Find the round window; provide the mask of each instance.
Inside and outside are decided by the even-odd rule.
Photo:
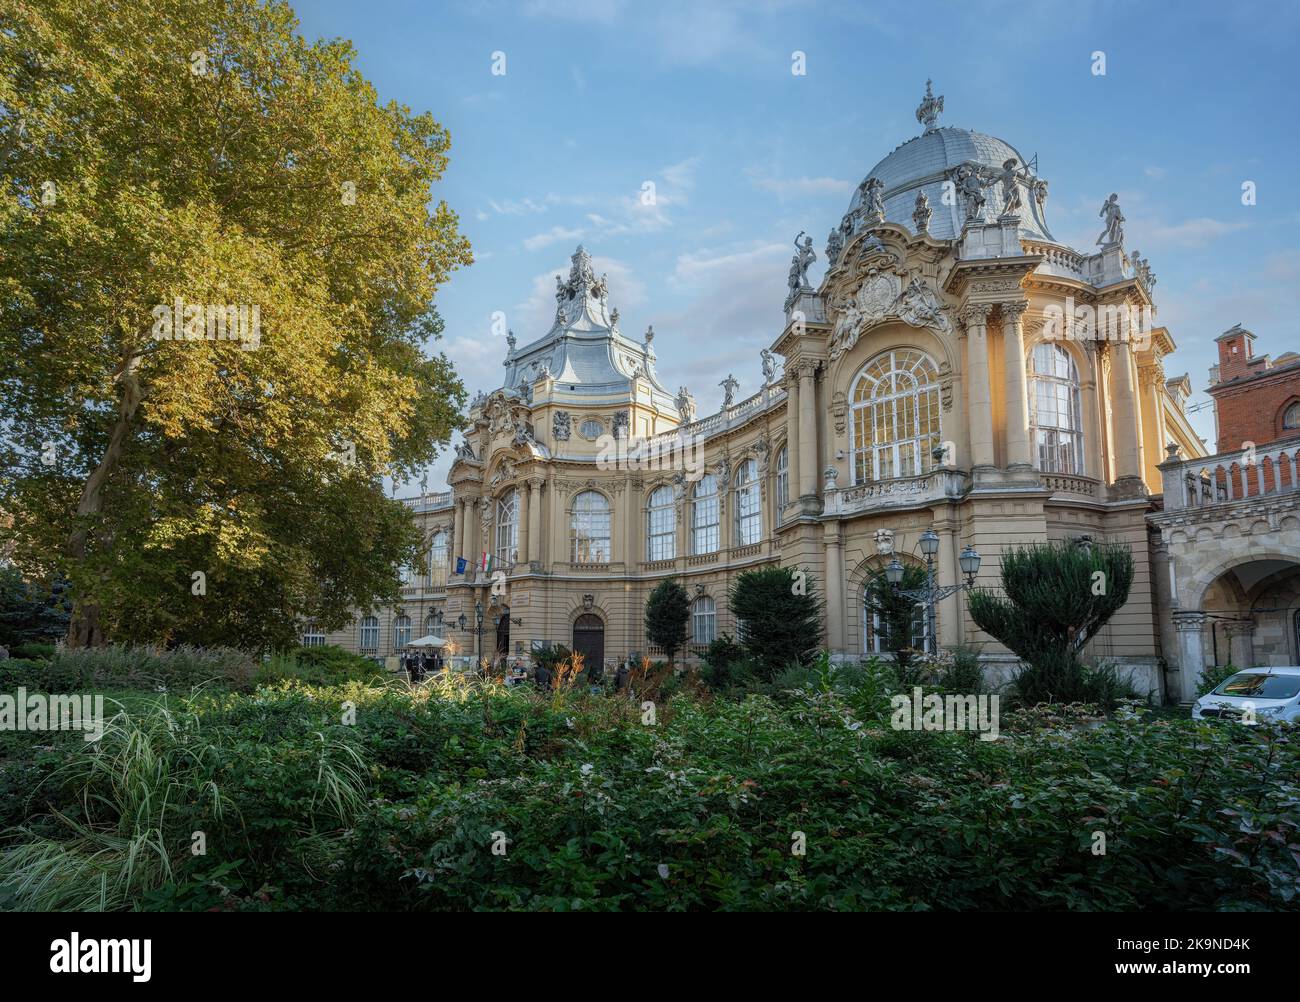
[[[604,426],[600,421],[593,419],[588,419],[582,423],[579,429],[581,435],[589,439],[594,439],[601,435],[604,430]]]

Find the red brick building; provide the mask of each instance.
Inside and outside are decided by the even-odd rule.
[[[1272,361],[1268,355],[1255,356],[1253,350],[1254,334],[1237,324],[1216,339],[1219,349],[1219,364],[1211,368],[1208,392],[1214,400],[1216,424],[1216,453],[1223,453],[1241,449],[1249,442],[1259,446],[1281,439],[1300,436],[1300,354],[1288,351]]]

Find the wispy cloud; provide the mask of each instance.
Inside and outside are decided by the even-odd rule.
[[[794,178],[782,178],[767,176],[759,168],[747,168],[745,172],[750,178],[751,185],[758,190],[773,193],[779,198],[814,196],[845,196],[852,192],[855,186],[853,181],[824,176],[820,177],[803,176]]]
[[[1143,239],[1152,243],[1164,244],[1185,248],[1199,248],[1227,235],[1247,229],[1250,225],[1245,222],[1227,222],[1205,217],[1198,217],[1175,224],[1168,225],[1162,224],[1148,225],[1143,228]]]

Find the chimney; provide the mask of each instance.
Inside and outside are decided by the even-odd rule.
[[[1248,374],[1249,362],[1253,355],[1253,342],[1256,336],[1238,323],[1215,339],[1219,350],[1218,380],[1222,382],[1228,382]]]

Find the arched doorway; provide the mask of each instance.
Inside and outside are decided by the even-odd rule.
[[[585,666],[604,666],[604,625],[599,616],[592,614],[583,614],[578,617],[573,626],[573,638],[572,651],[583,655]]]
[[[496,631],[495,655],[500,658],[510,654],[510,612],[508,607],[503,607],[499,613]]]

